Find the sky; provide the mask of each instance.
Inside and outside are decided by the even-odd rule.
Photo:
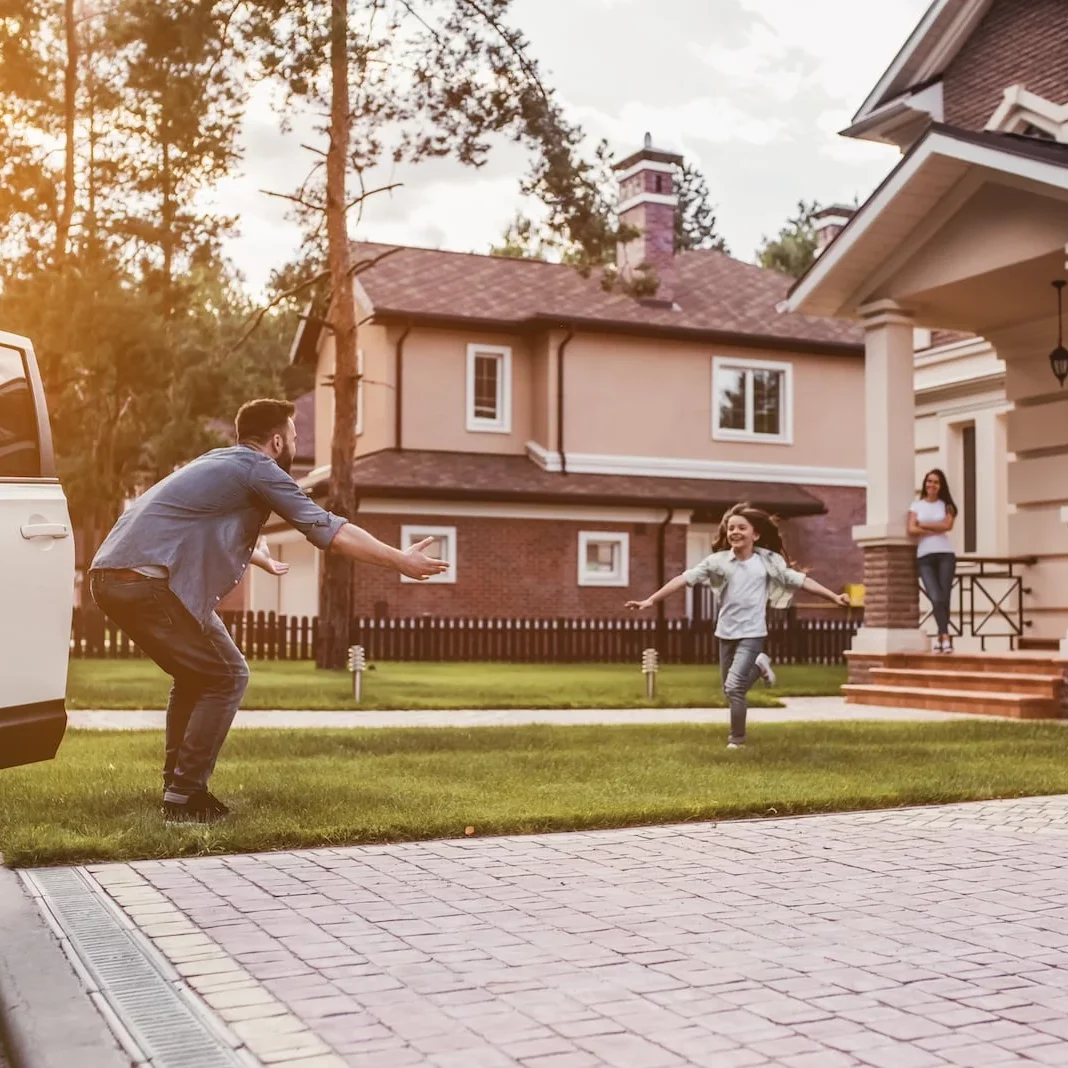
[[[513,21],[527,35],[547,83],[555,88],[571,120],[582,124],[591,146],[605,137],[619,158],[639,147],[647,131],[656,146],[680,152],[706,175],[721,232],[735,257],[750,261],[763,235],[775,235],[801,198],[828,203],[863,201],[895,164],[898,150],[838,136],[918,21],[930,0],[886,0],[858,5],[855,0],[542,0],[513,0]],[[478,171],[447,160],[399,168],[379,176],[402,186],[371,199],[350,228],[356,238],[485,253],[523,204],[519,187],[528,162],[521,150],[503,144]],[[296,225],[287,219],[287,203],[262,191],[292,192],[301,183],[313,158],[301,145],[310,135],[299,117],[289,135],[279,132],[279,102],[259,91],[250,101],[242,137],[244,160],[241,170],[213,191],[217,207],[238,216],[240,232],[227,249],[253,290],[260,291],[272,269],[284,263],[300,243]]]

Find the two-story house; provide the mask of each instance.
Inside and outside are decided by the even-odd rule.
[[[927,645],[918,627],[912,547],[903,521],[919,470],[937,464],[948,469],[963,504],[957,539],[960,549],[1010,555],[1025,565],[1025,637],[1068,653],[1068,388],[1068,361],[1057,289],[1068,282],[1068,7],[1063,0],[935,0],[859,109],[845,135],[898,145],[903,157],[790,293],[788,309],[857,323],[865,331],[868,500],[866,521],[854,532],[865,553],[866,619],[854,645],[850,672],[855,682],[882,681],[855,698],[887,703],[888,667]],[[976,637],[1011,632],[1020,590],[1007,582],[974,584],[967,606]],[[960,690],[995,690],[968,679],[957,686],[943,678],[940,685],[960,707]],[[915,346],[917,330],[930,344]]]
[[[660,282],[654,299],[640,300],[561,264],[405,247],[394,250],[357,278],[360,371],[355,475],[359,505],[354,520],[385,540],[406,546],[428,535],[453,566],[442,579],[418,585],[366,566],[356,569],[355,606],[357,614],[503,616],[619,616],[626,599],[643,595],[708,553],[723,510],[744,499],[782,516],[789,546],[797,561],[832,587],[859,580],[861,558],[848,533],[864,512],[863,337],[855,325],[779,311],[791,279],[715,251],[674,252],[677,155],[645,147],[619,164],[620,214],[641,236],[618,251],[622,272],[650,268]],[[293,566],[281,582],[258,572],[251,576],[251,608],[311,616],[317,608],[317,554],[299,535],[273,524],[268,533],[273,553]],[[304,483],[314,496],[326,488],[333,421],[331,337],[305,327],[295,357],[317,362],[315,467]],[[360,243],[354,251],[359,260],[378,259],[388,248]],[[682,596],[669,609],[672,615],[688,611]]]

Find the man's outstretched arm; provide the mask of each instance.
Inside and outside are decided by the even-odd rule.
[[[427,538],[404,551],[383,543],[363,529],[351,523],[347,523],[338,530],[328,550],[362,562],[393,569],[410,578],[423,580],[446,571],[449,565],[445,562],[425,555],[424,550],[433,542],[434,538]]]

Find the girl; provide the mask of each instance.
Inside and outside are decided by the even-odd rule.
[[[956,559],[953,547],[947,535],[953,528],[958,511],[951,494],[945,474],[939,469],[932,469],[925,477],[917,500],[912,503],[907,518],[909,534],[918,539],[916,552],[918,569],[924,588],[931,603],[938,630],[932,651],[936,653],[953,653],[953,647],[949,632],[949,619],[951,595],[955,575]]]
[[[767,635],[766,604],[778,609],[788,607],[797,588],[806,590],[844,607],[850,603],[846,594],[836,594],[788,565],[778,525],[767,513],[742,502],[727,510],[721,522],[713,554],[691,569],[674,578],[647,599],[627,602],[627,607],[636,610],[648,608],[686,586],[705,583],[717,591],[720,604],[716,630],[724,692],[730,705],[730,731],[727,749],[740,749],[745,743],[748,692],[759,676],[774,686],[775,676],[763,647]]]

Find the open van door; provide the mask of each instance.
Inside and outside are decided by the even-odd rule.
[[[65,495],[56,475],[50,428],[42,385],[32,346],[25,337],[0,332],[0,769],[54,758],[66,728],[65,696],[74,586],[74,543]]]

